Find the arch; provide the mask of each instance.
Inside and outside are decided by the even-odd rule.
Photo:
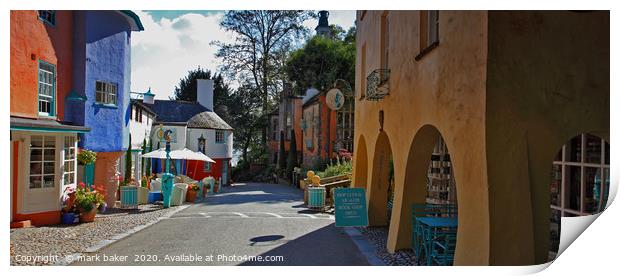
[[[387,225],[388,221],[388,213],[387,213],[389,181],[390,173],[390,162],[392,159],[392,152],[390,142],[387,134],[383,131],[381,131],[377,138],[372,159],[373,164],[372,169],[372,173],[370,185],[367,190],[368,199],[367,200],[369,224],[371,226],[378,226]]]
[[[354,159],[355,157],[354,166],[354,177],[353,186],[357,188],[367,188],[368,178],[368,160],[366,144],[364,136],[360,134],[356,148],[355,154]]]
[[[551,178],[549,182],[550,213],[549,226],[549,256],[551,260],[558,251],[560,228],[560,218],[570,216],[581,216],[595,214],[603,211],[607,202],[609,194],[610,165],[609,160],[609,144],[604,135],[589,133],[581,133],[569,139],[562,145],[556,148],[556,154],[551,163]]]
[[[437,128],[431,125],[424,125],[416,133],[410,146],[405,168],[405,175],[403,184],[396,186],[394,206],[392,213],[392,218],[390,225],[387,246],[390,251],[406,248],[411,248],[412,236],[412,204],[422,204],[426,203],[428,169],[434,147],[441,135]]]

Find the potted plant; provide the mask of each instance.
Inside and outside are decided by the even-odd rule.
[[[199,190],[200,189],[198,185],[194,184],[190,184],[188,187],[186,197],[186,201],[191,202],[195,202],[196,197]]]
[[[76,193],[74,187],[68,185],[63,192],[63,206],[61,212],[61,224],[73,224],[78,223],[79,219],[78,215],[75,210],[75,205]]]
[[[100,203],[104,202],[104,198],[103,194],[99,193],[95,190],[92,190],[88,187],[82,182],[78,183],[78,188],[76,194],[75,204],[80,213],[80,222],[91,222],[95,220],[95,216]]]
[[[78,153],[77,158],[77,159],[80,165],[86,165],[93,164],[96,160],[96,152],[88,150],[83,149]]]
[[[211,186],[209,182],[202,182],[204,183],[203,186],[203,195],[201,196],[205,197],[205,193],[206,195],[210,190]]]

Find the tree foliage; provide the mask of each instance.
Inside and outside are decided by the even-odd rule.
[[[234,40],[231,44],[218,41],[212,43],[219,48],[215,55],[223,61],[220,70],[230,78],[239,80],[243,85],[249,85],[260,92],[261,110],[261,116],[259,120],[266,120],[266,115],[277,102],[278,94],[282,87],[282,81],[284,74],[283,70],[287,55],[295,41],[305,36],[309,30],[302,23],[313,16],[313,12],[297,10],[241,10],[237,11],[228,11],[220,23],[221,28],[228,32],[233,34]],[[262,129],[261,142],[263,151],[266,147],[266,129]]]
[[[261,115],[259,109],[261,102],[256,100],[260,96],[260,91],[249,85],[239,87],[234,93],[232,93],[229,100],[230,104],[228,109],[231,120],[231,125],[235,130],[235,138],[232,146],[238,151],[241,152],[243,161],[247,162],[251,159],[257,158],[257,156],[249,156],[249,153],[257,152],[250,147],[255,144],[260,144],[260,141],[257,141],[257,132],[265,127],[259,119]]]
[[[289,80],[295,82],[294,92],[301,96],[308,88],[313,87],[323,91],[330,87],[336,79],[344,79],[354,87],[355,75],[355,29],[351,28],[345,35],[344,31],[335,33],[333,39],[327,38],[320,36],[316,36],[307,41],[303,48],[297,50],[292,53],[286,64],[285,70]],[[332,31],[339,30],[333,26]]]
[[[197,79],[213,79],[214,81],[213,101],[214,109],[213,111],[217,114],[229,124],[231,119],[228,112],[229,100],[231,92],[231,89],[221,74],[213,73],[210,70],[199,67],[196,69],[188,71],[187,75],[181,79],[175,87],[174,96],[174,100],[193,101],[197,101]]]

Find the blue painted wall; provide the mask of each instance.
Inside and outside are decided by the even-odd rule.
[[[80,138],[80,147],[99,152],[112,152],[125,150],[128,146],[130,101],[129,93],[130,85],[130,44],[131,32],[129,24],[126,19],[115,11],[76,11],[74,17],[75,22],[74,63],[74,87],[80,94],[85,93],[87,100],[82,103],[74,103],[75,109],[71,117],[72,122],[84,125],[92,129],[87,133]],[[111,107],[95,103],[95,85],[98,80],[117,84],[117,106]]]

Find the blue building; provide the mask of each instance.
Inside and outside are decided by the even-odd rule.
[[[105,184],[107,192],[106,199],[108,205],[113,206],[116,200],[116,191],[118,184],[117,175],[119,160],[129,143],[129,123],[131,111],[130,100],[131,58],[131,32],[144,30],[139,17],[131,11],[74,11],[73,65],[73,90],[70,96],[73,100],[67,107],[67,120],[77,125],[87,126],[92,131],[80,135],[78,144],[79,148],[97,152],[97,159],[94,166],[94,184]]]

